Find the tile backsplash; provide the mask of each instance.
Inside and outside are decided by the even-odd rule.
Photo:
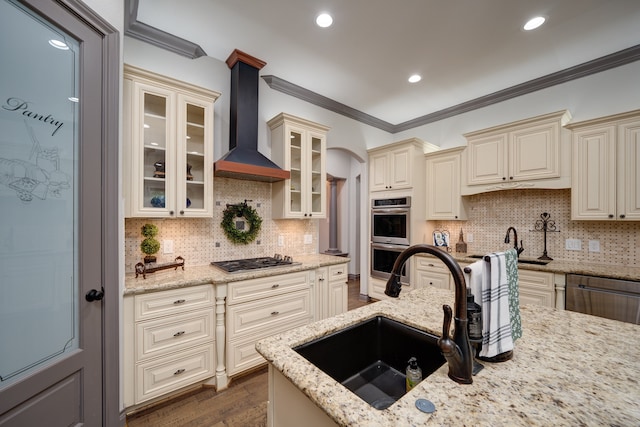
[[[507,228],[512,226],[517,229],[518,239],[522,241],[525,249],[521,256],[534,259],[540,257],[544,250],[544,233],[535,231],[535,224],[542,213],[547,212],[555,223],[557,232],[547,232],[547,255],[554,259],[580,263],[592,263],[640,267],[640,223],[636,221],[572,221],[570,210],[570,190],[536,190],[528,189],[501,191],[468,196],[468,221],[438,221],[434,224],[436,229],[449,230],[451,244],[454,249],[462,227],[468,247],[467,254],[482,254],[513,247],[513,234],[509,245],[504,243]],[[581,250],[565,250],[565,239],[579,239],[581,243]],[[589,240],[598,240],[600,252],[589,252]],[[468,242],[469,233],[473,234],[473,242]]]
[[[127,218],[125,222],[125,272],[133,271],[135,263],[142,261],[144,254],[139,250],[142,237],[140,233],[142,225],[149,223],[157,225],[160,233],[155,237],[161,244],[160,250],[156,255],[159,262],[171,261],[178,256],[185,257],[185,265],[204,265],[214,261],[265,256],[270,256],[276,253],[286,255],[315,254],[318,243],[318,221],[310,220],[273,220],[271,216],[271,184],[267,183],[226,178],[214,178],[214,211],[213,218],[169,219]],[[243,202],[245,198],[263,219],[260,233],[254,241],[246,245],[233,243],[226,238],[221,226],[224,211],[227,203],[232,204]],[[163,240],[173,240],[174,249],[172,254],[164,254]],[[313,244],[304,244],[304,234],[312,235]],[[278,246],[278,236],[283,236],[285,246]]]

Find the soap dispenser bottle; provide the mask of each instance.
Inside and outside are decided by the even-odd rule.
[[[406,391],[408,392],[419,383],[422,379],[422,372],[421,368],[417,365],[417,360],[415,357],[411,357],[408,362],[408,365],[406,369]]]
[[[481,306],[474,301],[474,297],[472,293],[470,288],[467,288],[467,307],[468,329],[469,340],[482,340],[483,336],[483,326]]]

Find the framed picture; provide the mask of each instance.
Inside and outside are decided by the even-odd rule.
[[[434,231],[433,234],[433,242],[434,246],[443,247],[449,247],[450,243],[450,236],[448,231],[444,230],[442,231]]]

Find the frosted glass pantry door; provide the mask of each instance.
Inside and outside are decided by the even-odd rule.
[[[0,9],[3,33],[22,36],[0,39],[2,56],[0,90],[0,240],[0,389],[78,347],[77,202],[78,145],[77,112],[78,43],[71,37],[35,19],[12,3],[1,2]]]

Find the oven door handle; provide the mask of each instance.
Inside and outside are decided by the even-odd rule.
[[[372,211],[373,214],[405,214],[410,212],[410,210],[405,208],[385,209],[374,208]]]
[[[391,244],[375,243],[371,243],[371,248],[382,249],[395,250],[399,252],[401,252],[408,248],[410,246],[397,245]]]

